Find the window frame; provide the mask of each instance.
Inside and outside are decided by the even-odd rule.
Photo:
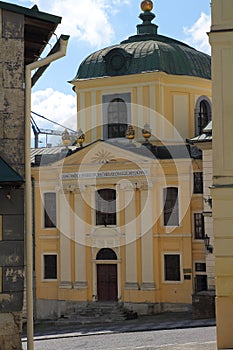
[[[203,274],[204,273],[200,274],[195,274],[194,281],[194,287],[195,293],[198,293],[203,291],[207,291],[208,289],[208,279],[207,274]],[[200,289],[199,291],[197,287],[198,281],[197,283],[198,279],[198,278],[202,279],[201,278],[205,279],[205,283],[206,287],[205,289]]]
[[[195,269],[195,273],[199,273],[203,274],[203,272],[206,272],[206,262],[200,261],[195,261],[194,264]],[[205,268],[203,269],[199,269],[198,266],[202,266]]]
[[[207,270],[206,261],[194,261],[194,269],[195,273],[194,278],[194,289],[195,293],[208,290],[208,277]],[[197,286],[198,282],[197,283],[198,278],[203,278],[206,286],[206,289],[197,290]],[[206,265],[205,266],[205,271],[199,271],[195,268],[198,267],[195,265],[200,264]]]
[[[181,253],[179,252],[164,252],[163,255],[163,265],[162,263],[163,269],[163,281],[164,283],[179,284],[183,283],[183,279],[184,279],[182,271],[182,262]],[[178,256],[179,258],[179,280],[167,280],[166,277],[166,266],[165,257],[167,257],[168,256]]]
[[[196,103],[194,112],[195,122],[195,136],[200,136],[203,132],[203,130],[208,124],[212,119],[212,104],[210,100],[207,96],[200,96]],[[205,106],[206,110],[206,121],[205,125],[202,126],[201,123],[200,123],[202,110],[201,109],[203,105]]]
[[[121,98],[117,97],[117,98],[112,99],[109,103],[107,110],[108,126],[107,130],[108,134],[108,139],[117,138],[121,138],[125,137],[125,135],[127,128],[128,123],[127,122],[128,118],[127,117],[127,107],[125,101]],[[114,118],[114,115],[117,115],[117,118]],[[125,118],[122,118],[122,114],[123,116]],[[125,120],[120,120],[123,119]]]
[[[116,189],[109,187],[104,187],[106,188],[101,188],[96,191],[95,192],[95,226],[99,227],[100,226],[116,226],[117,224],[117,193]],[[107,191],[104,193],[110,193],[114,194],[113,197],[116,197],[112,200],[110,199],[109,201],[114,201],[115,203],[113,204],[114,206],[115,211],[111,212],[112,213],[105,212],[101,212],[101,210],[98,210],[98,206],[101,205],[101,201],[98,202],[98,198],[100,198],[96,196],[102,191]],[[104,199],[100,196],[104,201],[108,199]],[[101,217],[102,214],[102,219]],[[109,218],[110,216],[110,220]]]
[[[43,192],[43,197],[42,208],[43,214],[42,216],[43,220],[42,227],[45,229],[56,229],[57,227],[57,193],[53,191],[45,191],[47,192]],[[55,214],[55,224],[52,220],[47,212],[46,207],[46,196],[53,194],[55,197],[53,203],[54,205],[52,206],[53,210],[53,214]],[[50,222],[51,224],[46,224],[46,220],[48,220],[48,223]]]
[[[47,252],[42,254],[42,261],[41,268],[42,266],[41,276],[41,280],[44,282],[53,282],[58,280],[58,254],[55,252]],[[47,278],[46,279],[45,272],[45,267],[46,269],[45,262],[45,257],[47,256],[56,256],[56,277],[52,278],[53,277]]]
[[[203,242],[205,235],[205,225],[203,212],[194,212],[193,214],[193,218],[194,240],[202,240]],[[201,216],[202,217],[201,222],[201,229],[202,233],[201,238],[198,232],[198,227],[200,228],[200,225],[197,227],[196,223],[201,220],[199,219],[201,218],[197,219],[196,220],[197,216]]]
[[[105,140],[109,139],[108,134],[108,124],[109,126],[108,111],[110,102],[114,100],[115,99],[120,99],[125,103],[126,109],[126,121],[125,119],[126,125],[127,125],[131,123],[131,92],[127,92],[123,93],[119,93],[106,95],[102,95],[102,103],[103,123],[103,131],[102,129],[103,135],[103,139]]]
[[[203,172],[201,171],[194,171],[193,174],[193,194],[203,194],[204,190],[203,176]],[[198,179],[199,174],[200,174],[200,178]]]
[[[178,186],[166,186],[168,187],[163,187],[162,194],[163,215],[163,226],[166,227],[180,227],[180,191]],[[167,197],[167,195],[165,198],[165,191],[169,190],[167,189],[176,189],[177,194],[176,197],[175,205],[174,205],[171,213],[168,219],[166,220],[165,221],[165,217],[167,214],[165,208]],[[176,214],[176,224],[172,224],[174,223],[172,221],[170,225],[169,223],[170,218],[172,214],[172,213]],[[167,211],[170,211],[172,209],[167,209]],[[175,212],[174,210],[175,207]]]

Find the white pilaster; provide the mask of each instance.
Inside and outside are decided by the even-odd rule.
[[[87,288],[86,273],[86,236],[85,207],[85,201],[82,195],[81,191],[77,190],[74,194],[74,227],[75,233],[74,231],[75,243],[75,288]]]
[[[60,233],[60,288],[72,288],[71,275],[71,228],[70,221],[71,223],[70,210],[70,206],[69,199],[70,201],[70,196],[69,192],[65,193],[61,192],[59,196],[59,211],[60,209],[59,217],[60,221],[59,225]]]
[[[141,187],[141,212],[140,216],[141,228],[141,244],[142,266],[142,289],[154,289],[155,287],[153,275],[153,265],[154,267],[153,260],[153,229],[152,231],[153,224],[153,220],[154,216],[153,214],[152,186]]]
[[[125,231],[126,253],[126,273],[125,288],[130,289],[138,289],[137,272],[137,248],[136,241],[137,237],[136,232],[136,213],[135,192],[135,188],[131,183],[127,182],[126,184],[121,183],[121,188],[124,189],[125,205]]]

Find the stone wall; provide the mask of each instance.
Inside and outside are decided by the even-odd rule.
[[[24,178],[24,146],[25,104],[24,75],[24,16],[0,9],[0,120],[0,155],[7,163]],[[11,194],[12,202],[8,197],[8,202],[15,207],[14,213],[9,213],[5,204],[7,200],[4,193],[0,204],[0,316],[0,349],[3,350],[21,349],[22,303],[23,299],[22,292],[24,274],[23,270],[24,264],[24,228],[17,220],[23,221],[24,195],[23,189],[20,190],[20,204],[16,199],[18,190],[11,189]],[[14,215],[13,226],[9,228],[9,214]],[[21,214],[17,213],[18,205],[21,207]],[[0,191],[4,192],[4,188]]]
[[[202,319],[215,318],[215,292],[213,291],[203,291],[192,296],[192,315],[193,319]]]
[[[24,16],[12,13],[8,11],[0,10],[0,67],[0,154],[20,175],[24,176],[24,141],[25,109],[24,71]]]

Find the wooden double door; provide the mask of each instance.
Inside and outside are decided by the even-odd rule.
[[[118,288],[117,285],[117,264],[97,264],[97,289],[98,301],[117,301]]]

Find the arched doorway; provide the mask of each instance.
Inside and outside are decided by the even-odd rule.
[[[98,301],[117,301],[117,263],[104,263],[104,260],[108,261],[113,260],[113,261],[117,260],[116,253],[112,249],[106,248],[102,248],[98,253],[95,260],[103,261],[103,263],[97,263],[97,291]]]

